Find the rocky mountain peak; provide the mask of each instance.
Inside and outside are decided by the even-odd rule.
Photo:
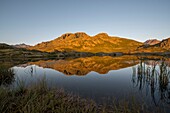
[[[83,32],[78,32],[74,34],[76,38],[87,37],[89,36],[85,33]]]
[[[86,33],[82,32],[78,32],[76,33],[72,34],[74,33],[68,33],[64,34],[61,36],[59,37],[63,39],[71,38],[75,39],[73,38],[78,38],[89,37]]]
[[[60,38],[65,39],[71,35],[73,34],[71,33],[66,33],[60,36],[62,37]]]
[[[110,36],[106,33],[100,33],[95,36],[99,37],[106,37]]]
[[[159,43],[162,42],[156,39],[150,39],[146,41],[145,40],[144,45],[154,45]]]

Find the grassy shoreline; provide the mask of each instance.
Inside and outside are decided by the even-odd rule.
[[[28,86],[26,86],[24,81],[19,81],[15,87],[7,87],[3,85],[0,86],[0,112],[3,113],[151,113],[155,112],[160,113],[165,113],[164,109],[156,108],[153,109],[144,103],[137,102],[137,101],[132,95],[132,98],[127,100],[123,99],[117,102],[118,101],[113,100],[113,103],[103,103],[101,104],[97,103],[93,100],[88,99],[77,96],[79,95],[74,95],[71,93],[67,92],[62,89],[56,88],[49,88],[47,84],[45,79],[41,79],[38,83],[34,83]]]
[[[131,104],[128,102],[123,102],[118,104],[108,105],[99,105],[95,102],[92,100],[84,99],[78,96],[68,93],[61,89],[52,89],[48,88],[45,82],[40,82],[42,83],[31,85],[33,86],[25,88],[23,83],[19,84],[17,88],[12,90],[1,86],[0,89],[0,112],[3,113],[7,113],[5,112],[12,113],[16,113],[14,112],[21,113],[138,113],[142,112],[149,113],[149,111],[145,110],[143,105],[138,105],[137,103],[133,102]]]

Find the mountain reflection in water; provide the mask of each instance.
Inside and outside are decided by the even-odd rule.
[[[170,106],[170,58],[159,57],[151,56],[126,56],[116,57],[104,56],[102,57],[94,56],[92,57],[78,58],[74,59],[52,60],[41,60],[33,62],[29,62],[17,65],[11,68],[14,72],[16,74],[12,76],[0,77],[3,79],[9,79],[15,87],[17,85],[17,81],[21,80],[25,80],[26,85],[31,85],[31,84],[38,81],[45,76],[49,87],[57,87],[65,89],[65,90],[81,96],[85,98],[89,98],[94,100],[97,102],[108,101],[108,102],[112,101],[116,98],[117,100],[126,99],[130,102],[130,97],[134,96],[136,100],[141,102],[143,101],[149,106],[157,106],[160,108],[164,108],[168,110]],[[71,75],[79,75],[77,76],[70,76]],[[64,76],[68,74],[69,76]]]
[[[49,60],[45,61],[41,60],[36,62],[30,62],[27,64],[32,65],[37,65],[44,68],[50,68],[61,72],[65,74],[66,75],[85,75],[92,71],[94,71],[100,74],[105,74],[109,72],[111,70],[116,70],[128,67],[133,66],[139,63],[139,62],[135,56],[131,57],[127,56],[115,57],[105,56],[101,57],[96,56],[92,57],[80,58],[68,60]]]

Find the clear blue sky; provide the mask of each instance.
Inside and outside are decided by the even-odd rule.
[[[105,32],[112,36],[116,36],[125,37],[136,40],[140,41],[144,41],[151,38],[156,38],[161,40],[165,38],[170,37],[170,0],[0,0],[0,43],[4,42],[9,44],[24,43],[33,45],[39,43],[43,41],[48,41],[53,39],[65,33],[70,32],[85,32],[90,35],[95,35],[101,32]]]

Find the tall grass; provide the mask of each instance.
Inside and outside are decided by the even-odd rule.
[[[11,84],[14,79],[14,70],[9,68],[8,66],[4,65],[1,64],[0,67],[0,85],[3,85],[1,84],[6,85]]]
[[[44,81],[39,82],[41,83],[36,83],[28,87],[25,86],[23,81],[18,82],[18,87],[15,88],[11,90],[11,89],[3,87],[0,87],[0,113],[51,113],[141,113],[139,112],[147,113],[149,112],[143,104],[139,104],[133,99],[132,98],[132,102],[126,101],[121,101],[115,104],[115,100],[112,104],[107,105],[107,104],[98,105],[97,103],[92,100],[86,99],[84,99],[78,96],[68,93],[66,93],[63,89],[49,88],[48,89],[46,82]]]
[[[58,89],[53,89],[47,88],[47,86],[45,82],[41,82],[40,84],[35,84],[29,87],[25,87],[25,85],[23,85],[23,82],[20,83],[16,89],[11,90],[7,88],[1,87],[0,88],[0,113],[6,113],[4,112],[11,113],[17,112],[20,113],[54,113],[52,112],[59,113],[90,113],[92,112],[97,113],[96,105],[94,101],[90,100],[83,99],[77,96],[72,95],[68,93],[65,93],[64,90]]]
[[[150,65],[148,65],[144,62],[146,61],[141,61],[141,63],[136,67],[138,68],[133,67],[133,71],[132,80],[134,86],[136,86],[141,90],[149,88],[150,91],[149,91],[152,98],[153,103],[154,101],[155,106],[158,106],[162,104],[168,104],[169,106],[170,100],[170,91],[169,87],[170,83],[170,68],[167,63],[166,64],[164,60],[160,61],[152,61]]]

